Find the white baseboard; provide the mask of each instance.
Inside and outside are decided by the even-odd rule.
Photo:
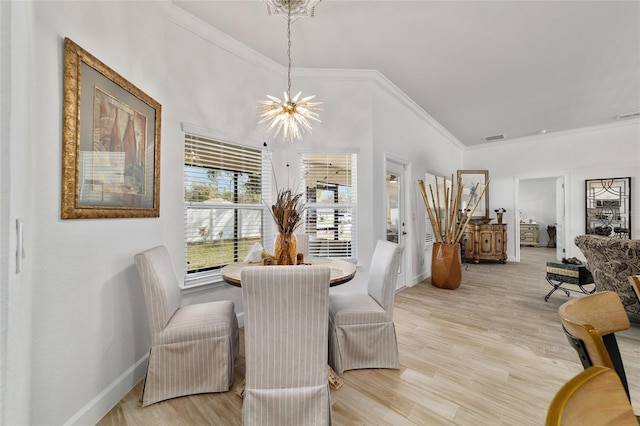
[[[148,357],[147,353],[106,388],[101,392],[64,424],[67,425],[81,425],[96,424],[101,419],[144,377],[146,370]]]

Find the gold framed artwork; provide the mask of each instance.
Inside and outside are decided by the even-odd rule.
[[[159,217],[161,105],[70,39],[64,38],[64,71],[62,189],[61,219]]]
[[[489,194],[488,185],[489,181],[488,170],[457,170],[457,179],[463,186],[462,196],[460,201],[462,210],[466,209],[471,215],[471,219],[485,219],[489,218]]]

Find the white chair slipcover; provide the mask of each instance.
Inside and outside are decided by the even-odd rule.
[[[230,388],[233,382],[234,361],[239,351],[239,336],[238,325],[232,301],[220,301],[188,305],[180,308],[181,297],[179,285],[166,247],[159,246],[135,255],[135,263],[141,279],[152,339],[146,376],[142,395],[143,407],[167,399],[191,394],[226,391]]]
[[[319,266],[259,266],[244,269],[241,274],[242,292],[244,308],[246,385],[243,403],[243,425],[297,425],[327,425],[331,423],[330,392],[328,382],[327,358],[328,344],[328,303],[330,272],[328,268]]]
[[[338,375],[342,376],[345,370],[369,368],[399,368],[398,348],[393,317],[393,306],[397,276],[399,257],[398,244],[379,239],[376,245],[369,270],[367,293],[338,293],[329,295],[329,364]]]

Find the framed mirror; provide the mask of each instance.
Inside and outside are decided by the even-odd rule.
[[[586,234],[592,234],[631,239],[631,177],[625,177],[623,178],[610,178],[586,180]]]
[[[457,170],[457,181],[463,185],[462,195],[460,200],[461,210],[466,209],[471,216],[471,219],[485,219],[489,218],[489,192],[488,185],[489,181],[488,170]]]

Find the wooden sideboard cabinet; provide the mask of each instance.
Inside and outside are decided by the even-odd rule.
[[[507,245],[507,224],[492,224],[470,223],[465,227],[465,243],[462,257],[466,259],[473,259],[474,263],[479,263],[480,260],[497,260],[501,263],[506,263],[507,257],[506,251]]]
[[[534,223],[520,223],[520,245],[538,246],[538,235],[539,225]]]

